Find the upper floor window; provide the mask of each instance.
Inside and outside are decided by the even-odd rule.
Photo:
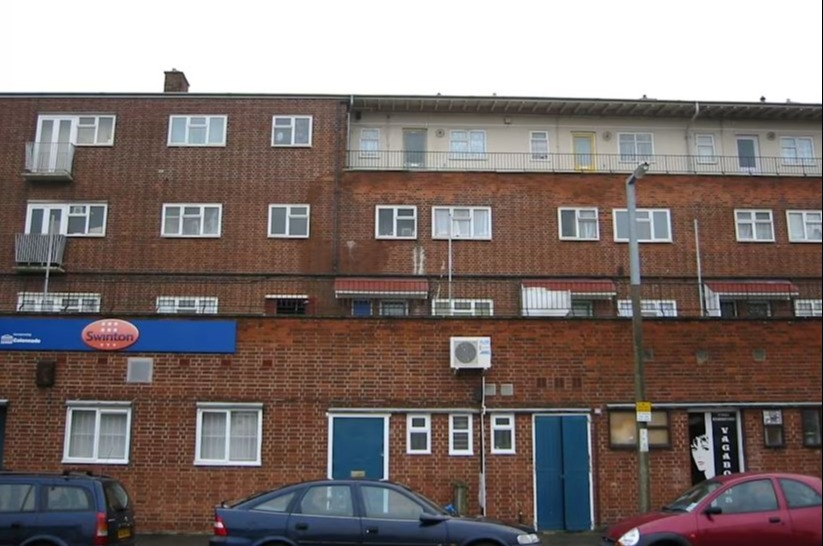
[[[431,454],[431,416],[428,414],[409,414],[407,417],[407,454]]]
[[[491,239],[491,207],[433,207],[433,239],[472,239],[487,240]]]
[[[449,417],[449,455],[473,455],[473,439],[472,418],[472,414],[451,414]]]
[[[218,309],[218,297],[188,297],[162,296],[157,298],[156,303],[156,307],[157,313],[182,314],[216,314]]]
[[[90,203],[29,203],[27,211],[26,233],[33,234],[59,234],[76,237],[101,237],[105,235],[107,212],[107,205],[103,203],[96,204]]]
[[[771,210],[735,210],[737,240],[741,242],[774,242],[774,235],[772,215]]]
[[[695,136],[695,144],[696,148],[697,162],[701,164],[713,164],[717,162],[714,134],[700,134]]]
[[[492,448],[491,452],[495,454],[513,454],[516,452],[515,431],[515,419],[513,414],[502,414],[500,415],[492,415],[491,420]]]
[[[821,242],[821,210],[811,211],[787,211],[787,220],[790,242]]]
[[[227,116],[204,116],[170,116],[168,146],[226,146],[226,128]]]
[[[70,143],[80,146],[112,146],[114,137],[115,116],[109,115],[58,115],[39,116],[36,140],[39,143]]]
[[[310,214],[310,205],[284,205],[274,204],[269,206],[269,231],[268,236],[274,238],[309,238]]]
[[[814,163],[814,154],[813,139],[810,137],[781,137],[780,141],[781,145],[781,154],[784,164],[791,165],[806,165]]]
[[[312,143],[312,126],[313,120],[312,116],[273,116],[273,123],[272,146],[279,147],[309,147]]]
[[[637,209],[636,213],[638,242],[672,242],[669,209]],[[628,210],[624,209],[614,209],[614,240],[620,242],[627,242],[629,238]]]
[[[265,296],[265,310],[268,315],[308,315],[310,312],[310,299],[308,295],[283,295],[274,294]]]
[[[75,402],[69,401],[68,405],[63,458],[63,463],[91,463],[128,464],[130,432],[131,408],[127,403]]]
[[[819,317],[823,316],[823,300],[819,299],[794,299],[795,316],[800,317]]]
[[[432,312],[434,316],[493,316],[493,300],[450,299],[434,299],[432,302]]]
[[[653,146],[653,137],[652,133],[619,133],[619,152],[621,161],[643,162],[641,161],[652,162],[654,153]]]
[[[62,293],[22,292],[18,295],[17,311],[21,312],[50,313],[96,313],[100,312],[101,298],[100,294],[94,293]]]
[[[530,143],[531,159],[537,161],[545,161],[549,159],[549,135],[547,131],[532,131],[530,134]]]
[[[558,208],[558,215],[560,227],[560,240],[599,240],[598,213],[598,208],[564,208]]]
[[[677,317],[676,300],[649,300],[643,299],[641,302],[641,315],[645,317]],[[618,313],[620,317],[632,317],[632,304],[631,300],[618,300]]]
[[[222,465],[259,466],[261,462],[262,413],[262,404],[256,403],[221,404],[217,403],[198,403],[197,416],[195,465]]]
[[[450,159],[484,159],[486,150],[486,133],[482,130],[452,130],[450,133]]]
[[[376,230],[375,237],[379,239],[383,238],[390,239],[396,238],[403,239],[416,239],[417,235],[416,231],[417,223],[417,208],[414,206],[400,206],[378,205],[376,208]]]
[[[222,204],[164,204],[161,233],[167,237],[220,237],[222,208]]]
[[[360,132],[360,151],[361,157],[377,157],[380,147],[380,130],[376,128],[362,128]]]

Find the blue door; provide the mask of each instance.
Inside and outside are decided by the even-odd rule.
[[[1,404],[0,405],[0,470],[4,469],[3,463],[4,441],[5,432],[6,412],[6,406]]]
[[[382,417],[332,417],[332,445],[331,478],[336,479],[347,479],[353,476],[375,479],[385,479],[385,441],[386,419]]]
[[[579,531],[591,529],[590,462],[588,435],[588,418],[584,416],[541,416],[535,418],[535,458],[537,514],[537,525],[540,530],[556,530]]]

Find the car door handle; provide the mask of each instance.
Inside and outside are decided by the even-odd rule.
[[[379,533],[379,529],[376,527],[368,527],[370,528],[366,528],[365,533],[368,534],[377,534]]]
[[[308,530],[309,526],[307,523],[297,523],[295,526],[296,530],[303,531]]]
[[[769,518],[769,522],[772,523],[780,523],[782,518],[774,516]]]

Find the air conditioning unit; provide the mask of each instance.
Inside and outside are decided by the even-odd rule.
[[[491,342],[490,337],[451,337],[450,342],[450,358],[451,368],[455,370],[466,369],[487,369],[491,367]]]

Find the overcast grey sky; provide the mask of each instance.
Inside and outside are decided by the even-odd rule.
[[[184,70],[194,93],[438,94],[608,98],[653,98],[675,100],[757,101],[763,95],[771,102],[823,102],[821,0],[508,0],[504,1],[474,0],[256,0],[0,0],[0,92],[162,92],[164,70]]]

